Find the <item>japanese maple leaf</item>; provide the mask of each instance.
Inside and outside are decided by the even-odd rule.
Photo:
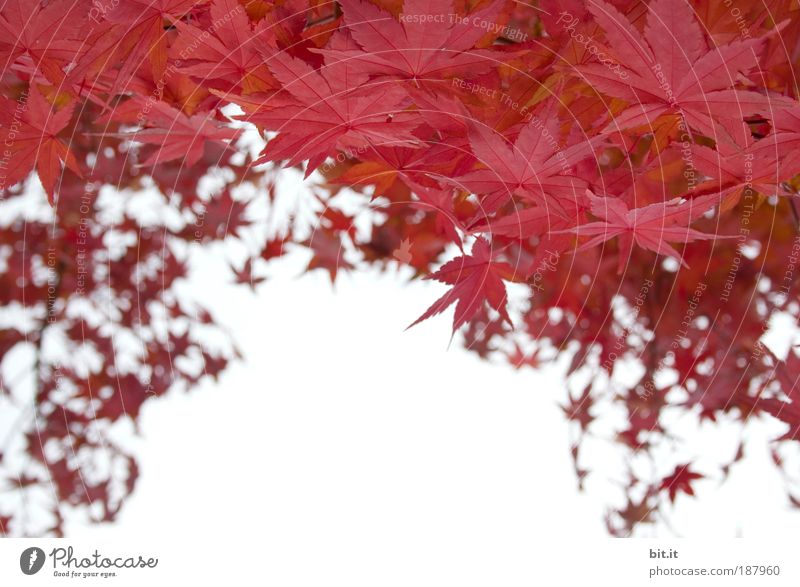
[[[58,83],[64,78],[64,66],[72,61],[83,45],[79,39],[79,12],[72,3],[65,0],[50,2],[45,5],[35,0],[6,0],[0,10],[0,62],[7,71],[20,56],[28,55],[35,66],[53,83]]]
[[[772,139],[776,143],[780,143],[780,151],[782,158],[783,164],[788,170],[793,170],[800,165],[800,103],[796,103],[793,107],[775,113],[772,123],[775,137]]]
[[[462,240],[457,231],[466,232],[465,228],[460,220],[456,215],[452,188],[448,186],[444,189],[431,188],[406,179],[406,184],[412,191],[417,199],[410,204],[426,212],[436,211],[436,230],[461,247]]]
[[[780,383],[781,391],[790,398],[800,396],[800,359],[791,348],[785,360],[781,360],[767,348],[767,353],[771,356],[775,365],[771,379]]]
[[[541,236],[554,228],[547,211],[544,207],[536,206],[529,208],[516,210],[505,216],[490,218],[480,218],[478,222],[471,226],[470,230],[476,232],[489,232],[494,235],[522,239],[527,239],[533,236]]]
[[[662,114],[679,112],[692,127],[709,136],[713,136],[713,120],[738,120],[757,113],[767,114],[790,105],[792,101],[781,97],[771,97],[751,91],[731,89],[739,80],[740,74],[745,75],[758,65],[757,56],[766,38],[740,40],[718,47],[709,47],[690,3],[685,0],[655,0],[648,5],[647,23],[643,35],[612,5],[602,0],[590,2],[588,8],[605,33],[607,41],[620,63],[620,70],[628,75],[623,81],[619,73],[602,64],[596,63],[578,66],[576,70],[592,85],[608,95],[623,99],[633,104],[609,122],[607,130],[621,130],[653,124]]]
[[[137,98],[133,100],[148,110],[147,127],[133,134],[120,136],[126,136],[137,142],[159,147],[141,164],[146,167],[177,159],[183,159],[189,168],[201,159],[207,144],[215,144],[224,149],[232,148],[231,143],[241,134],[241,130],[232,128],[211,118],[208,114],[198,114],[190,116],[162,102],[148,103],[143,99]]]
[[[584,211],[589,209],[590,203],[585,191],[572,201],[561,199],[560,204],[567,213],[562,216],[554,216],[545,206],[535,206],[528,208],[518,208],[505,215],[490,217],[481,212],[474,222],[469,227],[470,232],[489,232],[493,235],[525,240],[534,237],[541,237],[560,230],[569,228],[574,225],[574,219],[580,217]]]
[[[585,432],[594,419],[590,412],[594,406],[594,400],[591,394],[591,385],[586,385],[581,394],[577,397],[573,397],[572,393],[568,393],[568,401],[567,405],[562,406],[562,409],[569,420],[573,421],[578,423],[582,431]]]
[[[357,154],[360,161],[330,182],[354,185],[364,182],[375,185],[375,197],[380,196],[394,185],[396,180],[417,181],[428,173],[446,174],[446,170],[452,167],[453,159],[453,151],[446,145],[433,145],[427,148],[399,147],[385,145],[371,148]]]
[[[701,360],[689,353],[683,354],[676,354],[676,363],[682,367],[688,363],[688,368],[695,383],[694,389],[688,391],[685,406],[690,407],[699,406],[698,414],[701,420],[717,421],[718,414],[738,408],[744,413],[752,412],[752,398],[748,395],[746,387],[747,381],[743,379],[736,365],[737,354],[726,348],[714,352],[703,358],[713,357],[713,369],[705,370],[701,373],[693,369]]]
[[[515,342],[514,351],[506,355],[506,359],[509,365],[518,370],[525,366],[535,369],[539,368],[542,362],[539,357],[539,348],[530,353],[526,352]]]
[[[266,261],[281,257],[286,253],[287,245],[293,242],[293,235],[290,229],[284,236],[276,236],[266,241],[260,256]]]
[[[287,160],[286,166],[292,166],[309,159],[306,177],[329,156],[338,151],[358,150],[374,145],[417,146],[420,140],[411,133],[419,124],[414,115],[400,112],[409,104],[403,88],[390,84],[361,86],[368,80],[364,74],[359,75],[347,64],[328,66],[318,71],[301,60],[292,58],[280,52],[269,58],[268,64],[274,75],[286,89],[286,95],[277,96],[247,118],[262,128],[279,132],[278,136],[269,141],[256,164],[274,160]]]
[[[589,241],[578,247],[578,251],[585,250],[618,236],[620,237],[619,274],[630,256],[634,243],[641,247],[675,259],[687,267],[683,257],[667,243],[683,243],[720,238],[727,238],[712,234],[708,234],[689,228],[689,224],[719,204],[719,195],[708,195],[685,201],[681,198],[675,198],[666,202],[653,204],[631,210],[622,199],[615,197],[598,197],[588,192],[591,203],[591,213],[602,220],[581,225],[571,230],[579,235],[592,237]]]
[[[238,270],[234,267],[232,267],[235,277],[235,283],[238,284],[248,285],[252,291],[256,292],[256,286],[266,281],[266,278],[262,276],[255,276],[253,270],[253,258],[248,258],[241,270]]]
[[[800,134],[800,103],[797,103],[791,108],[776,113],[773,120],[773,126],[777,132],[786,132],[794,134]]]
[[[549,213],[564,215],[586,189],[588,183],[571,171],[575,163],[593,154],[594,147],[601,137],[583,141],[562,150],[554,141],[548,139],[536,121],[532,121],[522,129],[513,145],[504,137],[486,126],[474,124],[470,136],[470,143],[474,154],[481,167],[455,179],[454,183],[461,185],[482,197],[481,206],[486,214],[493,212],[514,195],[536,202]]]
[[[512,324],[506,310],[507,296],[504,280],[512,281],[520,277],[509,263],[493,261],[494,256],[491,245],[486,239],[479,237],[474,243],[470,254],[461,255],[444,264],[440,269],[426,277],[453,286],[449,291],[433,304],[409,328],[447,309],[451,304],[456,303],[453,325],[453,332],[469,320],[481,309],[485,301],[500,314],[503,320]]]
[[[718,140],[716,150],[700,145],[692,145],[692,164],[696,171],[711,179],[696,187],[700,190],[707,186],[724,196],[723,210],[733,207],[748,189],[754,194],[759,193],[766,196],[783,193],[782,183],[800,172],[800,157],[797,157],[797,150],[800,145],[800,134],[786,133],[774,133],[757,141],[748,133],[736,134],[736,140]]]
[[[31,85],[26,102],[3,99],[3,105],[0,111],[0,140],[10,155],[8,168],[5,175],[5,185],[9,186],[23,180],[34,167],[52,205],[54,201],[56,184],[64,166],[80,176],[81,172],[78,162],[65,143],[56,136],[69,125],[75,105],[73,103],[56,111],[40,93],[35,85]]]
[[[622,528],[613,527],[610,514],[606,520],[608,529],[611,534],[617,536],[629,536],[635,526],[641,523],[647,524],[653,522],[655,507],[651,500],[650,496],[644,496],[640,502],[634,502],[629,495],[625,508],[613,512],[619,517],[622,523]]]
[[[691,471],[689,464],[685,464],[676,466],[674,472],[663,479],[658,490],[666,490],[669,495],[670,501],[674,503],[678,492],[681,491],[688,495],[694,495],[694,490],[691,484],[696,480],[701,479],[705,476]]]
[[[340,269],[348,270],[353,268],[352,264],[346,260],[344,246],[341,235],[328,228],[323,227],[315,230],[309,239],[300,244],[305,245],[312,251],[313,255],[306,270],[323,269],[327,271],[333,284]]]
[[[165,23],[174,23],[201,4],[205,4],[209,0],[118,0],[118,4],[112,8],[105,11],[102,16],[107,22],[117,26],[122,36],[119,45],[126,56],[112,91],[121,83],[126,83],[137,69],[145,62],[149,65],[154,79],[160,79],[164,73],[167,61],[167,36],[164,29]]]
[[[234,200],[228,188],[217,194],[213,195],[209,200],[202,202],[202,206],[193,211],[197,218],[194,224],[188,227],[187,232],[196,240],[200,238],[223,239],[229,234],[240,235],[242,229],[252,225],[247,216],[248,202]]]
[[[203,369],[203,375],[212,377],[213,379],[217,380],[224,369],[228,365],[228,360],[223,356],[214,356],[203,350],[202,352],[204,364]]]
[[[177,20],[174,25],[180,32],[177,40],[170,48],[171,54],[188,64],[181,67],[182,72],[206,81],[213,80],[225,81],[226,90],[240,85],[246,93],[275,89],[277,85],[262,56],[265,47],[276,47],[275,35],[267,21],[263,20],[253,27],[244,8],[237,0],[214,0],[210,8],[211,22],[219,24],[207,30]]]
[[[347,50],[321,49],[327,60],[355,60],[359,68],[370,75],[417,81],[440,79],[468,71],[471,76],[493,68],[510,54],[481,49],[474,49],[475,45],[488,31],[479,24],[497,22],[503,5],[502,0],[496,0],[487,7],[464,18],[457,19],[451,0],[405,0],[399,22],[388,13],[363,0],[342,0],[340,4],[344,12],[344,25],[360,47]]]

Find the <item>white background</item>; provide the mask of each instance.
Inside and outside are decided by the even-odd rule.
[[[356,549],[367,557],[395,549],[407,549],[410,565],[445,554],[508,556],[555,538],[606,536],[603,519],[606,504],[619,496],[614,486],[601,478],[589,484],[589,493],[578,493],[570,462],[568,426],[556,401],[563,397],[562,375],[554,369],[516,371],[506,365],[482,361],[453,344],[449,347],[451,315],[441,316],[404,331],[445,287],[429,282],[409,282],[397,271],[342,274],[333,288],[324,271],[298,277],[303,265],[295,258],[254,292],[224,282],[232,279],[222,256],[211,251],[197,264],[198,274],[188,286],[211,306],[220,322],[229,326],[246,358],[226,371],[218,385],[210,381],[188,394],[175,394],[146,404],[141,417],[141,479],[114,525],[67,527],[71,537],[97,539],[119,537],[145,540],[155,532],[179,537],[201,534],[214,541],[242,535],[257,540],[288,569],[309,558],[336,557]],[[670,527],[658,526],[658,536],[794,537],[799,517],[788,509],[780,478],[769,461],[766,441],[777,429],[759,423],[750,427],[746,458],[723,486],[713,479],[697,483],[698,499],[680,497]],[[732,445],[707,445],[720,438],[700,431],[695,453],[734,450]]]

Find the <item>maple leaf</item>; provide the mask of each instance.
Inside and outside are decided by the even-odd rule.
[[[230,190],[226,189],[221,192],[212,196],[206,201],[201,201],[191,210],[196,219],[194,223],[188,226],[185,230],[186,237],[196,242],[223,239],[230,235],[239,235],[241,230],[251,224],[246,215],[248,207],[248,202],[233,199]]]
[[[242,130],[232,128],[203,114],[188,116],[182,112],[161,102],[148,106],[148,118],[146,127],[131,134],[121,134],[116,136],[130,137],[133,141],[158,147],[140,165],[147,167],[178,159],[182,160],[187,166],[192,167],[203,157],[204,151],[209,145],[217,145],[224,150],[232,148],[231,143],[240,136]],[[135,102],[140,104],[144,108],[145,102],[136,98]]]
[[[516,342],[514,346],[514,351],[506,356],[507,361],[514,369],[519,370],[524,366],[525,366],[535,369],[541,366],[541,362],[539,358],[539,349],[537,349],[531,353],[527,353],[521,349],[519,345]]]
[[[119,0],[115,6],[101,15],[104,21],[113,24],[122,36],[117,45],[124,59],[110,93],[116,93],[122,84],[127,84],[136,70],[146,63],[150,66],[150,71],[154,79],[162,79],[165,73],[168,56],[167,36],[164,30],[165,21],[169,23],[177,22],[185,15],[209,0]]]
[[[605,32],[607,40],[619,60],[625,79],[605,65],[597,63],[577,66],[576,70],[595,87],[606,94],[623,99],[633,104],[610,121],[605,130],[624,130],[636,127],[651,127],[658,118],[667,113],[680,113],[690,126],[709,136],[714,136],[714,120],[740,120],[747,116],[771,113],[791,105],[791,101],[781,96],[771,96],[740,89],[731,89],[739,80],[738,76],[746,74],[759,65],[757,55],[763,47],[766,38],[740,40],[718,47],[709,47],[696,18],[692,5],[684,0],[655,0],[648,5],[647,22],[643,36],[616,7],[602,0],[595,0],[588,5],[588,9]]]
[[[247,119],[263,128],[279,132],[278,136],[270,140],[256,163],[285,159],[287,166],[293,166],[304,160],[310,160],[306,170],[306,177],[322,163],[327,156],[339,150],[355,150],[382,144],[417,146],[420,140],[411,133],[419,125],[412,115],[399,113],[409,104],[406,93],[400,87],[385,84],[362,87],[366,80],[366,75],[340,76],[342,67],[329,67],[316,71],[304,62],[281,53],[269,57],[268,64],[274,75],[285,87],[287,96],[272,98]]]
[[[634,243],[643,248],[675,259],[681,263],[684,267],[688,267],[681,254],[667,243],[686,243],[702,240],[725,238],[719,235],[702,233],[688,227],[690,223],[715,207],[719,202],[719,197],[715,195],[703,196],[689,200],[677,198],[665,202],[632,209],[620,198],[612,197],[599,197],[587,192],[591,203],[591,213],[601,221],[584,224],[570,230],[581,236],[593,237],[578,248],[578,251],[586,250],[615,237],[620,237],[620,247],[618,272],[622,273],[625,263],[630,257]]]
[[[456,217],[455,207],[451,188],[443,189],[432,188],[418,183],[407,180],[406,184],[413,192],[419,201],[414,201],[410,204],[426,212],[436,211],[436,226],[440,233],[456,244],[461,248],[462,241],[458,231],[467,232],[460,219]]]
[[[504,280],[513,281],[519,278],[513,267],[507,263],[494,261],[491,245],[485,238],[480,237],[474,241],[471,253],[459,256],[444,264],[440,269],[426,277],[453,286],[449,291],[433,304],[409,328],[445,310],[452,304],[457,302],[453,324],[453,332],[473,317],[486,302],[501,315],[502,319],[511,325],[511,321],[506,310],[507,296]]]
[[[653,522],[654,510],[654,506],[648,496],[646,496],[637,502],[628,497],[625,508],[613,512],[619,517],[622,522],[622,528],[618,528],[612,525],[611,515],[607,516],[606,520],[608,529],[611,534],[617,536],[629,536],[637,524],[648,524]]]
[[[344,255],[345,251],[341,235],[328,228],[322,227],[315,230],[311,237],[301,244],[308,247],[312,251],[313,255],[306,270],[321,269],[327,270],[332,283],[334,283],[340,269],[352,269],[353,267],[346,259]]]
[[[407,184],[418,181],[429,174],[439,172],[446,175],[453,162],[453,154],[448,145],[433,145],[427,148],[401,147],[382,145],[358,151],[358,161],[335,179],[331,179],[331,183],[351,185],[362,183],[374,184],[376,197],[387,191],[400,179]]]
[[[182,61],[181,71],[206,82],[218,80],[224,82],[222,88],[227,91],[240,86],[245,93],[264,92],[268,90],[277,89],[278,85],[261,56],[267,48],[276,48],[275,34],[269,21],[263,20],[253,27],[242,5],[236,0],[213,0],[208,13],[215,24],[208,31],[178,20],[174,23],[180,33],[177,40],[170,48],[170,52]]]
[[[512,238],[525,239],[535,236],[540,236],[545,234],[555,227],[551,220],[551,216],[545,208],[540,206],[535,206],[530,208],[518,209],[507,215],[489,218],[480,218],[470,226],[470,232],[489,232],[496,236],[503,236]]]
[[[228,363],[228,360],[222,356],[215,356],[205,351],[202,352],[203,362],[203,375],[208,376],[216,380],[218,380],[221,373]]]
[[[777,132],[788,132],[793,134],[800,133],[800,104],[796,104],[792,107],[778,112],[774,115],[773,125]]]
[[[582,431],[585,431],[594,419],[590,412],[594,404],[594,400],[591,394],[591,385],[586,385],[581,394],[574,398],[571,392],[568,396],[568,404],[561,407],[567,418],[578,423]]]
[[[558,134],[552,119],[548,123],[549,129],[543,129],[535,119],[523,127],[513,145],[503,136],[481,124],[473,124],[470,133],[470,142],[474,155],[482,168],[468,172],[452,181],[457,185],[462,185],[483,197],[481,202],[483,211],[489,215],[514,195],[534,201],[549,214],[571,216],[567,211],[572,208],[588,186],[587,182],[572,171],[573,164],[593,154],[594,148],[601,138],[586,140],[562,150],[554,139]]]
[[[95,389],[102,389],[104,383],[109,392],[108,396],[102,404],[94,413],[94,418],[107,418],[113,421],[125,416],[136,419],[144,402],[149,399],[137,377],[131,374],[122,376],[118,376],[114,381],[96,381],[90,384]]]
[[[237,270],[233,268],[235,279],[234,283],[239,284],[248,285],[254,293],[256,290],[256,286],[266,281],[266,277],[257,277],[253,275],[253,258],[248,258],[241,270]]]
[[[696,480],[701,479],[705,476],[691,471],[689,464],[685,464],[676,466],[674,472],[662,480],[659,486],[659,490],[668,492],[670,501],[674,503],[679,490],[688,495],[694,495],[694,490],[691,484]]]
[[[796,150],[800,143],[800,134],[786,133],[774,133],[757,141],[748,132],[743,136],[729,139],[721,138],[717,143],[716,150],[700,145],[692,145],[692,164],[697,172],[710,179],[695,187],[700,192],[707,187],[723,196],[722,210],[733,207],[745,193],[751,195],[759,193],[765,196],[784,193],[782,184],[784,180],[800,173],[800,160]]]
[[[790,398],[800,394],[800,385],[798,385],[800,377],[800,358],[794,352],[796,346],[790,349],[785,360],[781,360],[767,348],[767,353],[772,359],[774,366],[771,379],[779,383],[782,392]]]
[[[792,107],[775,112],[773,122],[774,133],[766,138],[770,140],[770,144],[774,144],[780,155],[781,171],[780,176],[785,179],[795,174],[800,166],[800,105],[796,104]]]
[[[480,23],[494,23],[498,20],[503,4],[503,0],[496,0],[483,9],[457,19],[451,0],[405,0],[399,22],[388,13],[363,0],[341,0],[344,15],[344,25],[360,47],[347,50],[320,49],[328,61],[353,61],[361,71],[373,76],[426,82],[467,72],[471,75],[479,74],[496,66],[510,54],[473,47],[487,32],[487,28],[481,28]]]
[[[354,217],[349,215],[338,209],[329,203],[316,196],[317,201],[324,207],[318,218],[320,225],[333,231],[347,234],[352,241],[355,237],[355,221]]]
[[[81,170],[75,157],[64,142],[56,136],[69,125],[74,109],[74,104],[70,104],[56,111],[34,85],[30,89],[26,100],[15,102],[4,98],[0,118],[0,139],[8,153],[11,164],[6,174],[5,185],[9,186],[24,179],[32,169],[35,169],[52,205],[54,201],[57,182],[62,173],[62,168],[68,168],[80,177]]]
[[[58,84],[64,79],[64,67],[75,58],[82,46],[80,39],[78,15],[71,2],[63,0],[43,4],[37,1],[27,0],[6,0],[0,9],[0,60],[7,71],[21,57],[26,55],[51,83]]]
[[[293,242],[293,236],[291,231],[289,231],[283,236],[278,236],[267,241],[263,247],[260,257],[266,261],[283,256],[286,252],[287,244]]]

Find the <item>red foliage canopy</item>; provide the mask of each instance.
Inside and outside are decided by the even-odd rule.
[[[763,416],[779,419],[788,431],[774,442],[775,464],[784,471],[800,428],[796,386],[799,360],[791,349],[782,360],[760,341],[774,316],[798,317],[800,125],[797,79],[800,56],[800,11],[792,0],[774,0],[767,11],[748,1],[672,0],[540,0],[529,5],[503,0],[276,0],[7,0],[0,9],[2,233],[2,409],[10,425],[0,451],[0,524],[10,534],[61,533],[65,509],[87,512],[95,520],[112,520],[136,481],[137,462],[114,442],[110,427],[124,418],[136,419],[143,401],[219,373],[236,353],[209,313],[176,292],[193,246],[259,233],[259,247],[235,273],[236,281],[256,287],[264,264],[292,247],[310,250],[309,270],[348,271],[366,265],[407,265],[449,288],[419,319],[429,318],[455,303],[454,331],[463,326],[463,344],[482,357],[501,354],[517,367],[568,357],[564,413],[576,423],[573,456],[578,481],[602,466],[584,461],[580,448],[595,436],[610,437],[627,458],[624,492],[607,513],[609,531],[621,536],[665,513],[704,476],[725,477],[742,452],[733,446],[730,460],[700,474],[674,422],[683,419],[742,422]],[[274,223],[279,165],[303,169],[314,198],[303,212]],[[369,213],[367,230],[357,229],[340,199],[354,196]],[[257,220],[249,211],[249,201],[267,200],[271,217]],[[33,507],[45,512],[43,527],[35,528],[26,514]],[[506,286],[511,282],[526,298],[509,305]],[[627,417],[596,421],[621,410]]]

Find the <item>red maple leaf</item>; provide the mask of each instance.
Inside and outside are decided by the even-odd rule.
[[[165,72],[168,55],[168,36],[165,31],[165,24],[177,22],[186,14],[209,0],[118,0],[117,5],[105,10],[101,15],[104,21],[116,26],[115,31],[120,37],[114,50],[120,51],[124,58],[111,91],[115,93],[121,84],[127,84],[138,68],[147,63],[154,79],[162,79]]]
[[[505,322],[512,323],[506,311],[507,295],[504,280],[514,281],[520,277],[509,263],[493,261],[494,254],[490,242],[480,236],[474,243],[470,254],[461,255],[444,264],[441,268],[427,277],[454,286],[437,301],[410,326],[412,326],[445,310],[452,304],[457,302],[453,324],[454,332],[476,314],[486,302],[499,313]]]
[[[787,169],[796,169],[800,164],[800,105],[796,105],[791,108],[779,111],[775,113],[773,123],[775,134],[773,141],[777,146],[780,145],[780,151],[782,158],[782,164]]]
[[[24,179],[34,167],[51,203],[54,202],[57,182],[63,167],[67,167],[80,177],[81,171],[76,159],[67,146],[57,135],[69,125],[74,109],[74,103],[57,110],[50,104],[33,84],[25,100],[14,101],[4,98],[0,118],[0,140],[10,155],[10,163],[5,180],[4,188]]]
[[[265,102],[248,119],[264,129],[278,131],[278,135],[270,141],[256,163],[286,159],[286,166],[293,166],[304,160],[310,160],[306,172],[306,177],[323,162],[328,155],[335,154],[337,150],[357,150],[381,144],[414,146],[419,144],[419,139],[411,133],[419,124],[412,115],[400,113],[408,103],[407,94],[400,88],[392,84],[366,85],[366,74],[357,74],[350,65],[330,66],[318,71],[301,60],[277,52],[267,60],[274,75],[285,87],[286,92]]]
[[[131,134],[123,134],[118,136],[129,137],[136,142],[157,146],[141,164],[146,167],[173,160],[180,159],[189,167],[195,165],[202,157],[206,148],[212,143],[224,150],[232,147],[231,143],[241,134],[241,130],[232,128],[204,114],[197,114],[190,116],[162,102],[148,104],[145,100],[136,98],[133,102],[140,106],[140,111],[148,113],[146,127]]]
[[[724,46],[714,47],[708,45],[691,4],[683,0],[655,0],[648,5],[647,25],[642,35],[616,7],[602,0],[590,2],[588,8],[605,33],[607,41],[618,59],[624,79],[618,71],[599,63],[577,66],[576,70],[597,89],[609,95],[623,99],[633,104],[608,123],[607,130],[622,130],[643,126],[651,126],[661,116],[668,113],[680,113],[690,126],[709,136],[714,136],[714,120],[738,120],[756,114],[768,114],[791,105],[791,101],[779,96],[770,96],[751,91],[732,88],[738,83],[740,74],[746,74],[759,65],[757,56],[764,44],[764,38],[735,41]]]
[[[796,150],[800,144],[800,133],[773,133],[759,140],[755,140],[747,129],[747,125],[742,124],[745,132],[733,133],[734,137],[728,138],[726,134],[721,134],[716,146],[716,150],[700,145],[692,145],[692,164],[696,171],[710,179],[696,187],[699,192],[707,188],[719,193],[724,197],[723,210],[735,205],[744,193],[751,195],[758,193],[766,196],[784,193],[782,178],[792,177],[800,172],[800,159]]]
[[[266,261],[280,257],[282,257],[286,252],[287,244],[293,242],[293,236],[290,230],[285,236],[277,236],[266,241],[260,256]]]
[[[636,502],[629,495],[624,509],[614,510],[606,517],[606,522],[609,533],[615,536],[620,536],[629,537],[635,526],[642,524],[652,523],[656,506],[649,495]],[[612,522],[612,514],[616,514],[621,522],[621,527],[616,527]]]
[[[243,6],[236,0],[213,0],[209,10],[211,19],[215,26],[208,30],[180,21],[174,23],[180,34],[170,50],[182,63],[181,71],[202,80],[207,84],[213,80],[223,82],[223,89],[227,91],[240,85],[245,93],[262,92],[277,88],[277,83],[265,63],[262,55],[266,49],[276,47],[275,34],[268,22],[264,20],[253,26]]]
[[[194,211],[197,219],[194,224],[189,226],[186,231],[196,242],[208,239],[221,239],[229,235],[238,235],[241,229],[250,225],[249,221],[246,216],[248,202],[244,201],[234,200],[230,191],[226,189],[220,193],[212,196],[206,201],[201,202]]]
[[[51,83],[59,83],[64,79],[64,67],[72,61],[83,45],[80,40],[78,11],[74,8],[73,3],[63,0],[43,4],[34,0],[6,0],[0,9],[0,60],[6,71],[21,57],[27,55],[33,63]]]
[[[384,145],[360,150],[358,156],[359,161],[336,178],[331,180],[332,183],[353,185],[363,182],[375,184],[375,197],[390,189],[397,180],[401,180],[409,186],[427,174],[438,171],[445,173],[452,166],[453,156],[452,149],[447,145],[434,145],[424,149],[411,147],[401,147]]]
[[[691,485],[693,481],[704,478],[704,476],[698,473],[691,471],[689,464],[685,464],[676,466],[674,472],[662,480],[658,490],[666,490],[669,495],[670,501],[674,503],[676,497],[679,491],[681,491],[688,495],[694,495],[694,490]]]
[[[578,423],[582,431],[585,431],[594,420],[591,411],[594,406],[594,399],[591,394],[591,385],[586,385],[580,395],[574,397],[572,393],[568,393],[568,404],[561,407],[568,419]]]
[[[399,22],[388,13],[363,0],[342,0],[340,4],[344,12],[344,24],[359,46],[346,50],[329,49],[321,50],[328,60],[354,61],[358,68],[369,75],[411,80],[417,83],[435,80],[465,72],[475,75],[495,67],[510,54],[482,49],[474,49],[477,42],[487,34],[487,23],[497,23],[504,2],[496,0],[483,9],[464,17],[456,15],[451,0],[405,0]]]
[[[578,251],[585,250],[616,237],[620,237],[619,272],[623,270],[625,262],[629,259],[634,243],[641,247],[678,260],[683,266],[687,266],[682,255],[667,243],[687,243],[699,240],[726,238],[718,235],[702,233],[687,226],[692,222],[719,204],[719,197],[715,194],[684,201],[681,197],[669,201],[632,209],[620,198],[612,197],[598,197],[589,193],[592,214],[602,220],[581,225],[569,231],[582,236],[593,237],[579,247]]]
[[[333,284],[340,269],[352,269],[352,266],[345,257],[345,250],[342,238],[338,233],[328,228],[323,227],[316,230],[309,239],[300,244],[305,245],[312,251],[313,255],[306,270],[323,269],[327,271]]]
[[[248,258],[241,270],[238,270],[232,267],[235,277],[235,283],[249,286],[254,293],[256,290],[256,286],[266,281],[266,278],[262,276],[254,276],[253,258]]]
[[[452,181],[457,185],[462,185],[482,197],[482,212],[489,214],[516,195],[537,203],[550,215],[575,216],[568,212],[582,196],[588,184],[572,170],[575,163],[592,155],[595,147],[601,138],[585,140],[561,150],[557,142],[557,123],[551,118],[543,128],[539,120],[533,120],[523,127],[513,144],[500,134],[481,124],[471,125],[470,140],[472,150],[481,168],[469,172]]]

